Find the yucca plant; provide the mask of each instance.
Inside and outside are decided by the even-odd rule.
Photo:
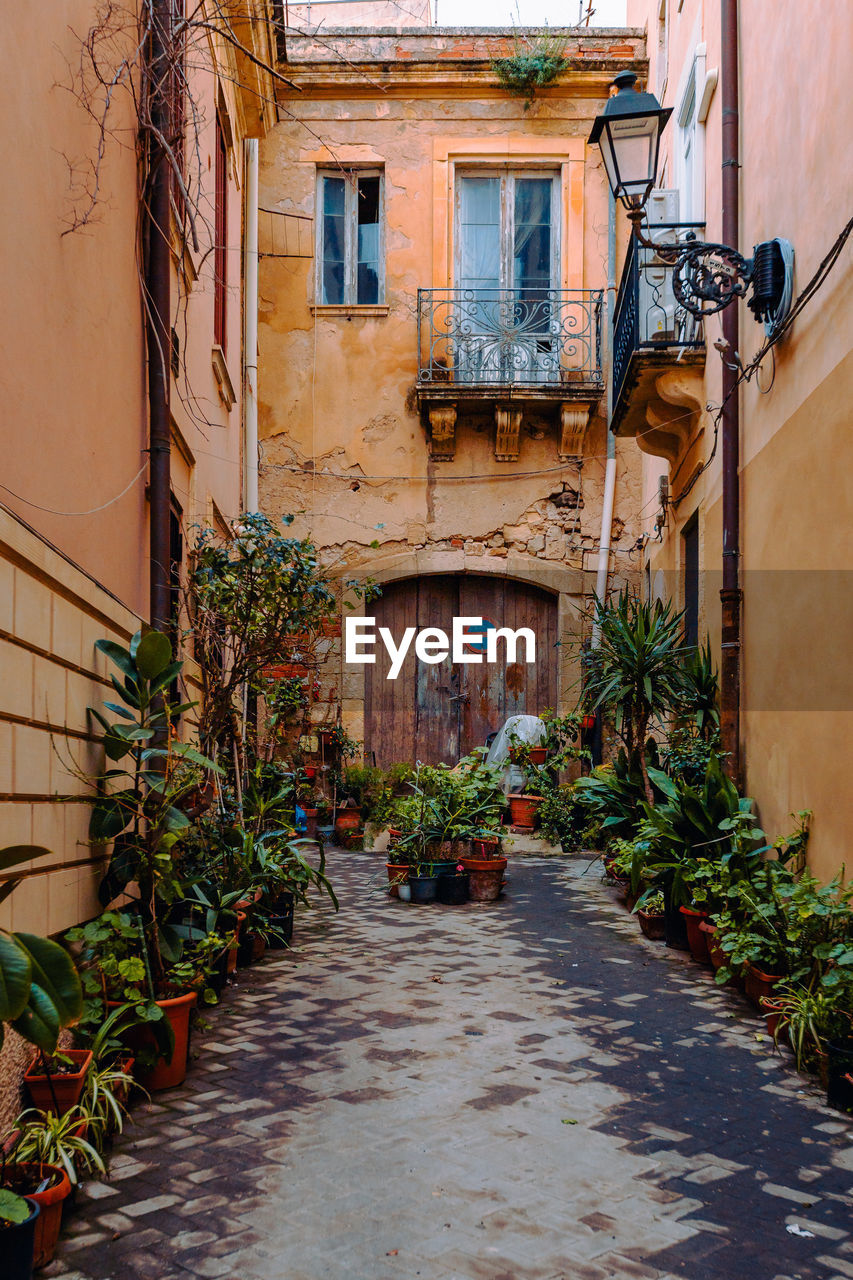
[[[685,714],[691,721],[700,740],[707,743],[713,739],[719,727],[719,682],[712,658],[710,642],[707,638],[704,645],[688,652],[683,665],[684,689],[683,693]]]
[[[684,646],[683,611],[676,611],[670,602],[644,602],[626,589],[612,602],[595,601],[593,620],[598,633],[597,643],[584,652],[582,704],[585,710],[592,712],[602,709],[612,716],[615,728],[626,746],[629,770],[640,772],[647,801],[653,804],[653,790],[647,770],[646,746],[651,726],[682,710],[687,694],[684,662],[689,652]]]

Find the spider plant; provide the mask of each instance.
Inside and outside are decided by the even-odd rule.
[[[824,1054],[827,1041],[848,1038],[853,1032],[853,1011],[851,1007],[853,984],[847,981],[828,989],[822,986],[804,987],[790,983],[779,985],[772,998],[773,1011],[779,1014],[775,1040],[784,1029],[793,1050],[797,1069],[802,1070],[816,1064]]]
[[[78,1182],[78,1172],[96,1172],[103,1176],[107,1171],[100,1153],[86,1135],[89,1127],[98,1128],[98,1123],[88,1111],[79,1105],[72,1108],[61,1116],[33,1109],[23,1112],[15,1122],[14,1128],[18,1134],[15,1150],[15,1160],[19,1163],[35,1163],[62,1167],[73,1185]]]
[[[87,1074],[84,1092],[80,1105],[90,1120],[90,1132],[92,1144],[99,1152],[104,1149],[108,1135],[122,1132],[127,1111],[126,1101],[134,1082],[133,1077],[119,1067],[108,1064],[93,1067]]]

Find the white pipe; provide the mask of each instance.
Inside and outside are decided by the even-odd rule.
[[[245,144],[246,231],[245,240],[244,335],[244,507],[247,512],[256,512],[259,506],[258,489],[258,410],[257,393],[258,357],[258,139],[246,139]]]
[[[608,269],[607,310],[608,356],[610,368],[608,380],[608,400],[607,455],[605,472],[596,585],[596,598],[603,603],[606,596],[611,545],[616,473],[615,438],[611,429],[613,384],[613,323],[615,312],[616,285],[615,276],[615,202],[611,193],[609,201],[608,234]],[[600,637],[600,629],[596,623],[592,628],[591,646],[597,648]]]

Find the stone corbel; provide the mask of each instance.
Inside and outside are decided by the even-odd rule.
[[[457,414],[457,409],[454,404],[448,405],[433,405],[428,408],[430,431],[430,453],[433,458],[450,460],[454,457],[455,449],[455,434]]]
[[[495,456],[497,461],[516,461],[519,455],[520,443],[520,433],[522,418],[522,409],[505,405],[496,405],[495,410],[496,431]]]
[[[561,418],[561,436],[559,455],[561,462],[583,457],[584,442],[589,420],[591,404],[570,402],[561,404],[560,408]]]
[[[650,398],[645,407],[645,418],[648,426],[637,435],[637,443],[642,452],[667,459],[673,465],[690,443],[704,406],[704,378],[698,370],[691,368],[667,370],[655,379],[656,396]]]

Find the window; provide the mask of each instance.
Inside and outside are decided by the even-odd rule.
[[[685,526],[682,535],[683,566],[684,578],[684,630],[685,646],[698,647],[699,637],[699,542],[698,519],[695,513]]]
[[[215,168],[214,247],[214,343],[227,352],[227,226],[228,160],[225,136],[220,118],[217,113],[215,125]]]
[[[465,289],[511,289],[523,296],[533,291],[549,290],[558,287],[559,266],[557,180],[553,174],[526,174],[506,172],[462,175],[457,182],[456,286]]]
[[[680,220],[686,222],[701,221],[703,213],[700,185],[705,180],[702,171],[703,158],[697,154],[698,131],[697,126],[696,69],[694,61],[678,108],[677,119],[678,128],[675,144],[675,165],[677,184],[680,195]]]
[[[459,176],[456,186],[455,291],[458,331],[454,352],[456,375],[461,380],[511,382],[551,382],[560,376],[560,301],[555,295],[560,279],[559,229],[559,181],[554,173],[482,171]]]
[[[320,174],[318,182],[318,279],[317,296],[321,305],[374,305],[384,302],[383,175],[378,171],[359,170],[348,173]]]

